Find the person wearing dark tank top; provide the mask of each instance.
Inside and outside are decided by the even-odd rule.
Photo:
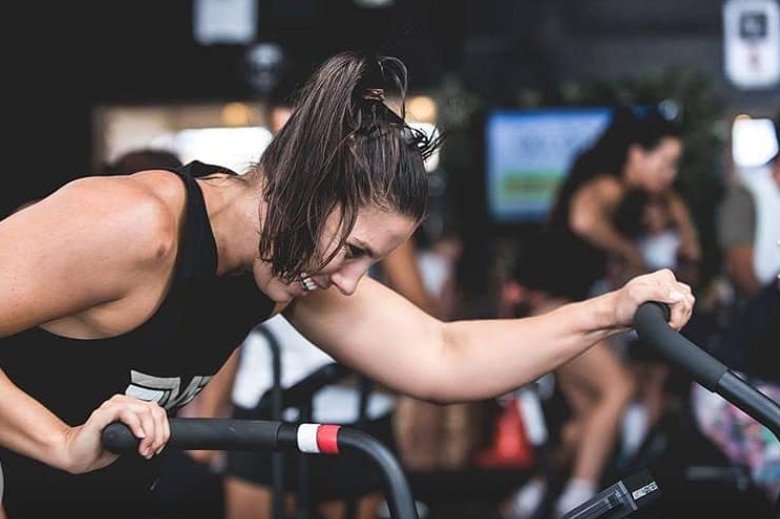
[[[664,196],[675,206],[683,247],[680,251],[698,260],[699,247],[690,219],[679,197],[671,191],[682,149],[681,129],[675,122],[665,119],[659,112],[637,113],[633,108],[617,107],[610,123],[593,144],[578,155],[559,190],[541,237],[527,256],[519,259],[515,279],[532,293],[534,315],[548,313],[567,303],[585,300],[593,294],[595,282],[608,277],[608,261],[619,261],[634,276],[647,270],[636,242],[644,203],[652,196]],[[571,454],[570,477],[557,500],[555,513],[562,514],[595,494],[612,450],[625,409],[634,397],[635,385],[632,373],[606,342],[602,342],[555,371],[556,382],[572,411],[561,435],[565,447]],[[543,483],[536,479],[507,502],[504,508],[507,519],[516,519],[532,514],[512,503],[541,503]]]
[[[639,276],[612,292],[535,319],[440,321],[364,273],[410,237],[424,216],[428,182],[424,162],[440,144],[406,123],[403,106],[407,71],[399,59],[346,51],[327,59],[300,90],[292,117],[253,165],[237,175],[222,168],[194,162],[175,171],[154,169],[127,175],[86,177],[69,182],[46,197],[0,221],[0,461],[5,472],[5,502],[9,519],[41,518],[43,505],[64,517],[150,517],[146,508],[162,450],[171,436],[167,417],[198,393],[255,324],[279,312],[316,345],[335,358],[396,392],[439,403],[480,400],[508,392],[586,351],[594,343],[630,327],[637,306],[650,299],[670,304],[670,324],[678,330],[690,319],[694,300],[689,288],[666,271]],[[100,432],[112,422],[124,422],[139,440],[138,455],[117,456],[102,448]]]

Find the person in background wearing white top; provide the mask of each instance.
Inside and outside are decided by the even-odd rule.
[[[775,277],[780,270],[780,249],[776,246],[780,238],[780,151],[764,167],[744,172],[738,178],[737,182],[731,186],[720,207],[718,226],[718,237],[723,253],[725,271],[737,294],[739,302],[756,295],[762,288],[773,282]],[[776,135],[780,129],[780,113],[774,121]]]
[[[271,350],[266,332],[280,344],[281,386],[287,389],[334,360],[306,339],[283,316],[276,316],[251,333],[242,344],[232,391],[233,419],[271,419],[268,408],[258,412],[257,407],[263,395],[271,389],[273,377]],[[317,505],[319,513],[326,518],[344,517],[347,496],[359,496],[356,518],[376,518],[376,511],[381,501],[381,478],[372,465],[353,453],[345,453],[338,456],[309,456],[310,502]],[[227,453],[223,472],[225,493],[226,519],[271,517],[273,500],[272,449],[252,451],[232,451]],[[333,384],[320,389],[313,397],[311,421],[316,422],[358,427],[361,392],[355,384]],[[392,412],[395,406],[393,395],[374,391],[369,396],[364,430],[395,451],[392,431]],[[299,483],[297,464],[299,454],[285,452],[284,489],[292,498]],[[287,421],[299,421],[300,417],[291,413],[291,408],[282,418]]]
[[[460,404],[445,406],[406,396],[399,396],[395,424],[399,451],[404,465],[408,470],[421,472],[442,469],[454,469],[463,464],[466,454],[464,446],[469,442],[468,434],[462,430],[457,431],[457,440],[447,433],[447,424],[465,420],[469,404]],[[436,315],[441,319],[450,319],[454,317],[457,305],[457,293],[456,266],[462,250],[462,243],[456,234],[444,233],[428,245],[425,235],[415,235],[421,244],[416,253],[419,269],[425,289],[434,302]]]
[[[268,418],[253,411],[263,394],[271,388],[273,378],[271,355],[266,339],[258,330],[250,334],[228,364],[193,403],[198,417],[225,416],[226,400],[232,400],[233,418],[257,419]],[[347,454],[336,457],[314,456],[310,463],[311,502],[317,504],[319,513],[327,519],[343,519],[348,496],[359,496],[356,519],[374,519],[380,515],[383,499],[380,475],[370,465]],[[226,519],[268,519],[272,516],[273,495],[270,451],[230,452],[225,456],[224,480]],[[277,316],[261,325],[277,339],[281,352],[281,386],[287,388],[334,360],[305,338],[283,317]],[[380,264],[384,282],[427,312],[435,312],[434,304],[426,292],[415,258],[415,249],[410,239]],[[312,409],[314,422],[357,426],[360,395],[356,385],[334,385],[322,389],[315,395]],[[374,391],[368,401],[365,430],[395,452],[392,417],[396,405],[395,395]],[[298,485],[295,460],[289,458],[285,464],[285,490],[292,492]],[[214,463],[207,453],[193,453],[204,461]],[[296,416],[285,416],[291,420],[297,420]]]

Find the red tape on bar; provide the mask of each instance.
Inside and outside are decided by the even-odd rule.
[[[340,426],[336,425],[320,425],[317,429],[317,434],[316,438],[319,451],[326,454],[338,454],[339,452],[337,437]]]

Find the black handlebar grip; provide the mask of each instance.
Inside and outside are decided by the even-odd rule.
[[[715,391],[719,381],[728,368],[719,361],[691,342],[668,325],[670,311],[667,305],[654,302],[649,302],[641,304],[635,315],[634,322],[634,327],[640,338],[655,348],[667,359],[671,362],[678,365],[691,374],[696,381],[711,391]]]
[[[117,454],[124,454],[134,452],[137,448],[140,439],[135,437],[128,426],[120,422],[115,422],[108,425],[102,432],[102,442],[105,448],[110,451]]]
[[[178,419],[169,419],[171,435],[168,443],[169,447],[186,450],[194,449],[213,450],[250,450],[259,447],[276,448],[279,443],[278,433],[281,426],[280,422],[253,420],[219,420],[194,418]],[[139,441],[125,424],[116,421],[102,431],[102,442],[107,449],[115,453],[129,453],[137,450]]]

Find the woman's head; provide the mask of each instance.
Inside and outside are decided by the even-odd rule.
[[[675,124],[663,118],[659,115],[651,115],[638,122],[633,133],[633,137],[627,148],[623,174],[628,183],[652,193],[659,193],[664,191],[672,185],[677,174],[679,161],[682,155],[683,148],[680,130]]]
[[[551,225],[568,224],[569,203],[573,195],[587,182],[602,175],[613,176],[632,189],[652,194],[662,192],[670,186],[676,176],[678,163],[682,150],[682,132],[677,124],[664,118],[659,112],[653,111],[645,115],[638,115],[630,108],[619,107],[608,126],[594,143],[577,156],[564,182],[560,188],[550,218]]]
[[[348,52],[336,55],[321,65],[298,94],[292,115],[265,151],[259,163],[250,174],[262,177],[263,197],[266,205],[259,246],[260,259],[270,263],[273,275],[289,281],[297,279],[302,273],[323,270],[344,248],[361,210],[367,209],[391,216],[400,216],[417,224],[424,216],[427,193],[427,179],[423,163],[437,145],[420,132],[409,127],[404,120],[403,101],[406,89],[406,69],[398,59]],[[384,103],[385,95],[401,96],[400,114],[392,110]],[[321,244],[322,236],[330,236],[328,244]]]
[[[620,108],[617,111],[610,125],[591,149],[596,165],[604,172],[621,178],[632,187],[655,193],[661,192],[670,187],[676,177],[678,163],[682,153],[681,129],[677,124],[665,118],[655,110],[643,115],[637,115],[633,110]]]

